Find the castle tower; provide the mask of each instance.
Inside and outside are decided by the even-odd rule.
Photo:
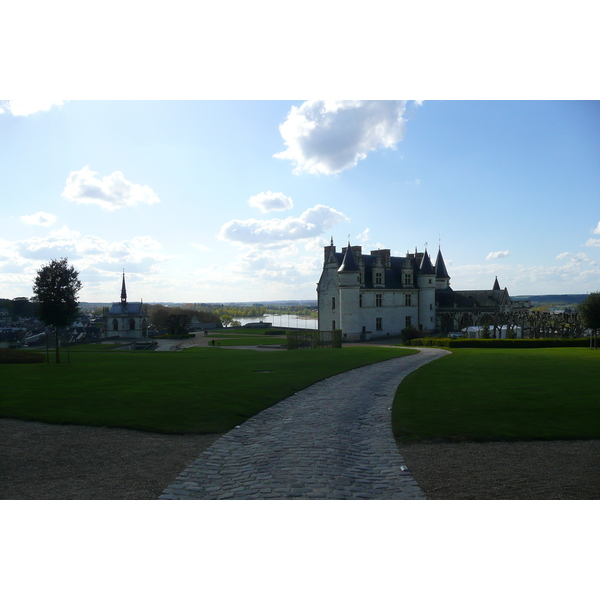
[[[427,249],[425,249],[419,268],[417,277],[417,281],[419,289],[419,308],[418,329],[424,333],[431,333],[435,328],[435,303],[436,273],[428,254]]]
[[[339,318],[340,322],[336,328],[341,329],[343,333],[343,338],[347,341],[359,341],[361,328],[360,323],[359,300],[360,288],[360,269],[354,257],[353,251],[349,242],[342,263],[338,270],[339,284],[339,305],[340,309]]]

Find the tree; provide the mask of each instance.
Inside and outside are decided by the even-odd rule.
[[[73,266],[69,266],[66,257],[59,260],[53,260],[39,269],[33,285],[34,298],[38,302],[39,310],[39,318],[46,326],[54,326],[56,339],[56,362],[60,363],[59,348],[59,328],[64,328],[71,324],[78,315],[78,294],[81,289],[82,285],[78,278],[79,273],[75,270]]]
[[[220,317],[221,322],[224,328],[228,327],[231,323],[233,319],[232,318],[229,314],[222,314]]]
[[[590,347],[592,347],[592,341],[597,334],[597,330],[600,329],[600,291],[589,294],[583,302],[579,306],[579,311],[582,317],[585,326],[590,329]],[[595,340],[594,347],[596,347],[597,340]]]
[[[402,340],[403,344],[410,344],[412,340],[419,337],[419,331],[413,326],[406,326],[400,333]]]

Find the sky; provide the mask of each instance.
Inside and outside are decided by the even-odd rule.
[[[1,101],[0,112],[0,297],[30,296],[36,271],[50,260],[66,257],[80,273],[82,302],[111,302],[119,298],[121,274],[125,271],[130,299],[152,302],[249,302],[315,299],[325,245],[361,245],[364,252],[388,247],[396,257],[426,247],[433,256],[441,248],[454,289],[490,289],[496,276],[512,295],[586,293],[600,288],[600,101],[330,101],[301,99],[270,101],[148,101]]]

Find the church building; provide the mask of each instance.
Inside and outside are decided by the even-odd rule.
[[[141,302],[128,302],[125,281],[125,275],[123,272],[121,296],[121,301],[118,303],[114,303],[109,307],[104,308],[103,315],[105,337],[111,337],[118,336],[124,338],[147,338],[148,334],[148,321],[147,306]]]
[[[493,290],[473,291],[454,291],[450,286],[450,279],[440,248],[433,264],[427,251],[407,253],[405,257],[393,257],[389,249],[374,250],[368,255],[363,255],[361,246],[348,246],[338,253],[332,239],[330,245],[325,247],[323,271],[317,285],[319,330],[324,331],[341,329],[344,341],[359,341],[378,337],[397,336],[405,327],[413,326],[423,335],[455,331],[465,324],[465,315],[479,315],[511,310],[511,301],[507,289],[501,290],[496,278]]]

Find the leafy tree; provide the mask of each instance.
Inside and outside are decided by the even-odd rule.
[[[54,326],[56,337],[56,362],[60,363],[59,348],[59,328],[67,327],[75,320],[79,313],[78,304],[78,294],[81,289],[82,285],[78,278],[79,273],[75,270],[73,266],[69,266],[66,257],[59,260],[53,260],[39,269],[33,285],[34,298],[38,302],[39,318],[46,326]]]
[[[591,330],[590,341],[590,348],[592,345],[592,340],[597,333],[597,330],[600,329],[600,292],[595,292],[589,294],[583,302],[579,306],[579,311],[582,317],[585,326]],[[594,347],[596,347],[597,341],[595,339]]]
[[[227,327],[231,324],[233,319],[232,318],[229,314],[222,314],[220,317],[223,327]]]
[[[190,322],[190,318],[185,314],[180,313],[178,314],[170,314],[168,321],[169,334],[176,335],[183,334],[187,333],[186,329],[186,325]]]
[[[413,326],[406,326],[400,333],[402,340],[403,344],[409,344],[414,339],[419,337],[419,331]]]

